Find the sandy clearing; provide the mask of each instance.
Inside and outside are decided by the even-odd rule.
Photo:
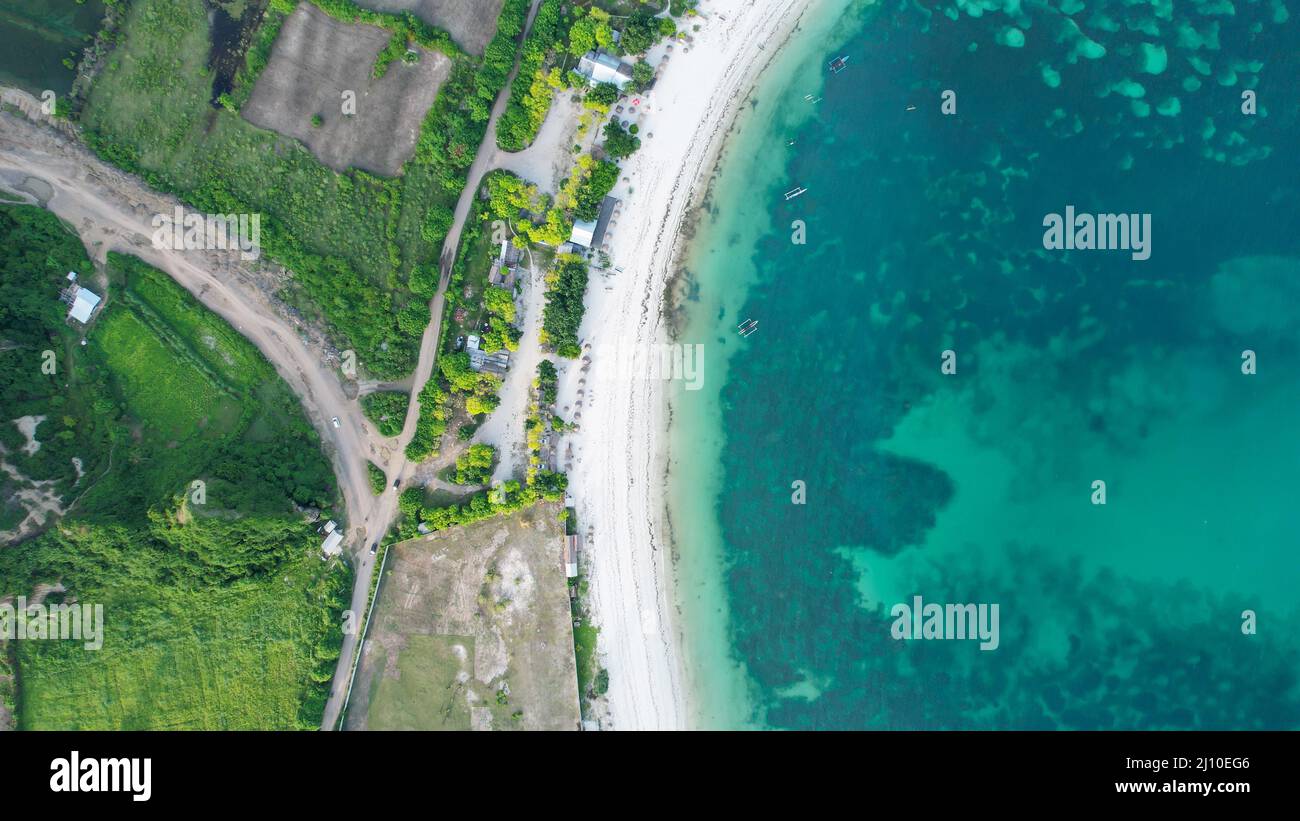
[[[36,431],[40,424],[46,420],[47,416],[43,415],[29,415],[17,418],[13,422],[26,440],[22,450],[25,455],[30,456],[38,452],[42,444],[36,437]]]
[[[496,148],[492,161],[492,168],[507,170],[537,185],[541,192],[554,196],[564,176],[573,165],[574,157],[572,146],[576,144],[588,149],[595,137],[597,129],[593,127],[581,138],[577,137],[580,116],[583,110],[581,103],[573,100],[570,93],[556,95],[534,142],[521,152],[507,152]]]

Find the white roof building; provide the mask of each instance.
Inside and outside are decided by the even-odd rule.
[[[620,91],[633,80],[632,71],[632,66],[607,53],[596,51],[591,51],[581,57],[577,68],[577,72],[588,78],[592,85],[603,83],[611,83],[617,86]]]
[[[575,221],[569,242],[584,248],[598,248],[602,243],[611,220],[615,208],[620,201],[612,196],[606,196],[602,201],[597,219],[593,221]]]
[[[574,222],[573,227],[569,241],[584,248],[590,248],[592,244],[597,224],[596,221],[583,221],[579,220]]]
[[[342,531],[336,529],[328,534],[322,545],[322,552],[327,557],[336,556],[342,552],[342,547],[343,535]]]
[[[77,283],[77,273],[69,272],[66,278],[72,283],[61,295],[61,299],[70,305],[68,317],[76,320],[83,324],[88,322],[101,300],[99,296]]]

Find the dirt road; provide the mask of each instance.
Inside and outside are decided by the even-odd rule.
[[[366,608],[375,561],[368,548],[387,532],[397,513],[397,493],[390,487],[376,499],[370,488],[365,462],[369,460],[384,468],[389,481],[400,477],[404,487],[418,466],[407,462],[403,450],[414,434],[419,413],[418,391],[433,373],[447,289],[460,236],[478,188],[495,157],[495,126],[506,105],[510,85],[519,69],[517,59],[506,85],[495,102],[484,138],[471,167],[441,254],[439,287],[430,304],[431,320],[422,338],[405,425],[396,442],[382,437],[368,425],[357,402],[346,397],[338,374],[321,348],[309,342],[311,331],[299,327],[267,293],[265,273],[240,260],[237,252],[159,249],[151,244],[153,215],[172,212],[180,201],[153,191],[137,178],[102,162],[63,128],[41,116],[38,101],[21,91],[0,88],[0,98],[21,108],[31,119],[0,111],[0,186],[52,211],[76,228],[94,261],[102,264],[110,250],[134,255],[172,277],[257,346],[296,393],[331,458],[348,514],[348,542],[357,572],[350,607],[358,623]],[[334,729],[348,693],[359,636],[346,634],[321,727]],[[541,0],[533,0],[525,29],[530,28]]]
[[[363,540],[370,531],[374,500],[368,484],[364,461],[378,454],[358,404],[345,396],[338,376],[319,351],[312,351],[289,321],[253,282],[254,274],[240,261],[236,252],[156,249],[150,241],[152,216],[170,212],[180,201],[153,192],[137,179],[103,163],[80,144],[10,113],[0,113],[0,176],[10,190],[38,192],[29,197],[71,224],[80,234],[93,260],[102,264],[110,250],[133,255],[167,273],[237,329],[259,348],[300,398],[307,413],[326,445],[347,507],[353,541]],[[340,420],[337,428],[331,424],[332,417]]]
[[[445,240],[440,259],[440,277],[438,289],[430,304],[431,320],[422,337],[418,361],[413,376],[411,399],[404,425],[391,459],[386,466],[389,480],[400,477],[402,486],[406,486],[417,466],[406,461],[404,450],[414,434],[420,411],[418,393],[431,376],[435,364],[447,289],[461,233],[484,175],[491,169],[495,151],[495,126],[506,107],[510,87],[519,69],[518,54],[506,84],[495,101],[484,136],[467,175],[467,181],[455,209],[453,223]],[[331,693],[325,708],[322,729],[334,729],[348,697],[360,635],[345,635]],[[360,555],[351,608],[354,613],[365,614],[375,559],[367,550]],[[383,521],[383,531],[376,530],[377,538],[386,532],[397,512],[397,495],[390,490],[378,500],[375,521]],[[526,37],[542,0],[533,0],[522,36]]]

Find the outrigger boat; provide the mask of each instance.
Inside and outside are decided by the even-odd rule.
[[[790,190],[785,193],[784,197],[787,202],[807,192],[807,189],[801,186]]]
[[[746,337],[756,331],[758,326],[758,321],[751,318],[746,320],[736,327],[741,336]]]
[[[848,57],[844,56],[840,56],[830,62],[829,67],[832,74],[838,74],[847,67],[848,61]]]

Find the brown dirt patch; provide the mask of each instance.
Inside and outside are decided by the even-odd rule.
[[[283,26],[266,67],[241,113],[250,123],[301,141],[321,162],[338,171],[351,167],[393,177],[414,151],[421,123],[452,67],[449,57],[418,48],[420,59],[412,64],[394,60],[380,80],[373,79],[374,60],[390,39],[389,32],[374,26],[344,24],[331,18],[309,3],[301,3]],[[344,91],[355,94],[355,114],[343,113]],[[313,117],[320,117],[321,125],[313,125]]]
[[[396,12],[410,11],[423,20],[448,32],[456,43],[465,51],[475,55],[482,55],[487,45],[495,34],[497,19],[505,0],[361,0],[360,5],[377,11]]]

